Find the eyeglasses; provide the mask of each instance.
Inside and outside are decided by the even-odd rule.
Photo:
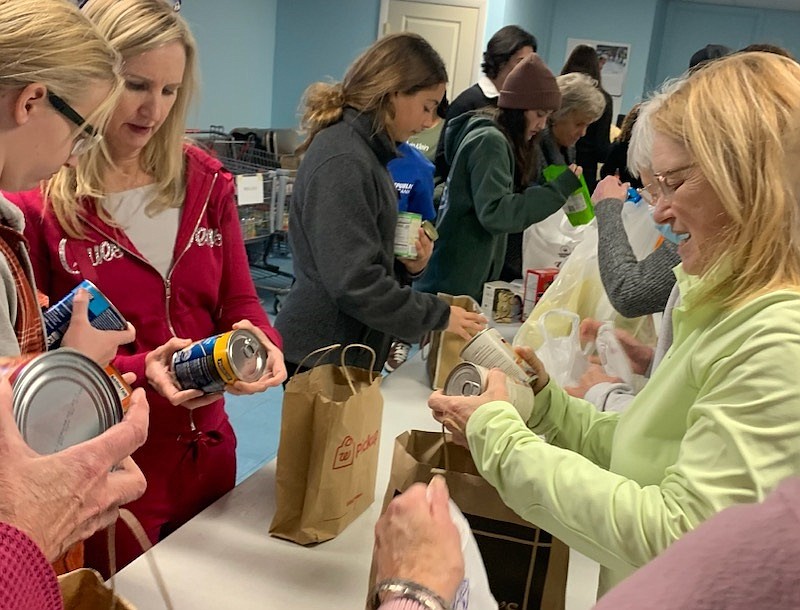
[[[53,108],[77,126],[81,128],[82,132],[76,136],[73,145],[70,156],[79,156],[85,153],[99,143],[102,139],[102,135],[79,114],[76,110],[60,97],[52,92],[48,91],[47,95],[49,101]]]
[[[666,200],[672,197],[677,189],[681,186],[682,182],[676,185],[671,185],[666,182],[667,178],[672,175],[681,172],[694,168],[697,163],[690,164],[662,172],[654,173],[655,181],[643,187],[641,191],[647,192],[651,201],[655,201],[660,196]],[[653,185],[658,187],[658,192],[654,193],[652,190]]]

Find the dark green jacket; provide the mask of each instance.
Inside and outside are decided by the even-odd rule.
[[[446,189],[439,212],[437,226],[440,236],[425,274],[415,283],[415,287],[426,292],[444,292],[455,295],[470,295],[480,302],[484,283],[499,278],[505,255],[507,234],[522,231],[529,226],[546,218],[564,205],[567,197],[581,185],[572,172],[564,172],[555,182],[542,186],[533,186],[521,193],[514,193],[514,159],[510,144],[495,123],[486,116],[466,114],[449,121],[445,134],[445,154],[451,166]]]

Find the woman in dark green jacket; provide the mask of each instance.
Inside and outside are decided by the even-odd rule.
[[[451,169],[439,213],[438,229],[440,235],[425,274],[414,285],[422,291],[469,295],[480,301],[484,282],[499,279],[505,256],[507,235],[523,231],[526,227],[551,215],[565,203],[568,196],[579,187],[577,166],[547,185],[529,187],[536,175],[536,137],[545,126],[548,116],[560,107],[561,97],[556,80],[537,54],[533,54],[518,64],[507,78],[500,93],[497,110],[465,114],[448,123],[445,135],[445,150]]]

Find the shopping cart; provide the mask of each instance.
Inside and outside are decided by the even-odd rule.
[[[215,155],[234,176],[236,183],[237,199],[242,233],[247,251],[251,274],[256,287],[274,294],[273,313],[277,313],[280,309],[283,297],[290,291],[295,276],[286,269],[290,255],[288,244],[288,208],[296,171],[281,169],[278,157],[263,148],[257,138],[250,134],[244,137],[226,132],[221,126],[211,126],[208,131],[186,132],[193,141]],[[282,266],[274,263],[271,257],[281,259],[286,263]]]

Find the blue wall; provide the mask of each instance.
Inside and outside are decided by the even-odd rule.
[[[379,0],[281,0],[277,10],[276,49],[274,76],[274,95],[272,101],[272,127],[292,127],[298,124],[297,110],[303,91],[312,82],[326,79],[341,80],[346,69],[355,57],[376,39],[378,30]]]
[[[302,92],[313,80],[340,79],[350,62],[377,37],[380,0],[245,0],[222,2],[211,0],[184,0],[182,14],[188,19],[199,42],[204,84],[199,112],[195,114],[190,126],[205,127],[211,124],[284,127],[297,125],[297,111]],[[503,25],[515,23],[534,33],[539,42],[539,52],[555,73],[563,66],[568,37],[631,43],[631,53],[621,110],[626,111],[666,77],[679,75],[686,67],[691,54],[708,43],[720,43],[738,47],[755,42],[769,42],[786,47],[800,58],[800,12],[778,11],[692,3],[677,0],[489,0],[484,42]]]
[[[659,49],[657,67],[653,78],[657,84],[666,78],[678,76],[688,67],[689,60],[693,53],[710,43],[721,44],[737,49],[755,42],[770,43],[788,48],[795,56],[800,57],[800,12],[770,10],[701,4],[688,2],[674,1],[667,6],[663,32],[663,39]]]
[[[631,45],[629,61],[622,102],[622,108],[627,109],[637,102],[643,91],[646,73],[654,20],[658,3],[654,0],[620,0],[599,3],[595,0],[559,0],[556,6],[550,38],[549,51],[544,57],[553,73],[559,73],[565,60],[568,38],[577,38],[611,42],[627,43]]]
[[[275,63],[275,26],[278,0],[237,0],[233,2],[220,2],[216,0],[189,0],[182,3],[181,15],[187,20],[198,43],[200,59],[201,81],[200,99],[189,119],[188,126],[206,130],[210,124],[223,125],[227,130],[239,126],[263,126],[271,124],[271,107],[273,95],[273,67]]]
[[[537,39],[539,54],[546,58],[549,54],[552,25],[556,7],[555,0],[536,0],[532,2],[528,0],[507,0],[504,24],[516,24],[532,33]]]

